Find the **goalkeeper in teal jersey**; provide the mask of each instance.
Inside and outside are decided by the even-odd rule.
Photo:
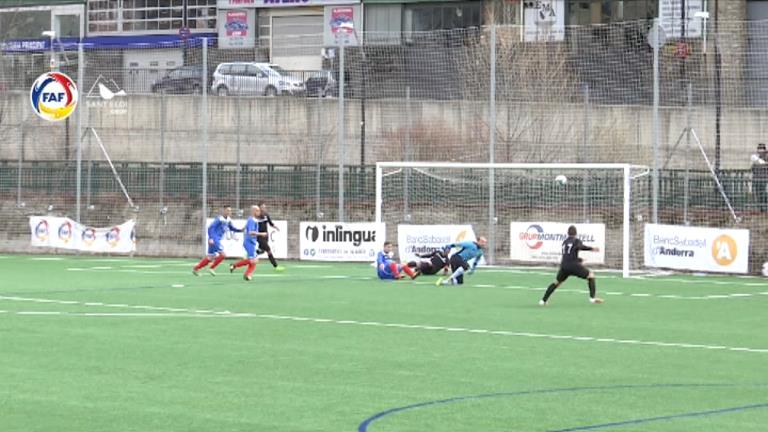
[[[458,252],[454,253],[449,259],[449,263],[453,272],[449,278],[439,278],[435,285],[461,285],[464,281],[464,275],[468,269],[468,274],[473,274],[483,255],[483,249],[487,244],[487,240],[483,237],[479,237],[477,241],[468,241],[447,245],[444,249],[449,250],[453,248],[461,248]],[[473,262],[470,269],[470,262]]]

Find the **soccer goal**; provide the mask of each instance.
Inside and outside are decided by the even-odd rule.
[[[625,277],[642,267],[643,221],[648,219],[651,205],[649,168],[642,166],[623,164],[430,163],[425,162],[379,162],[376,171],[376,221],[387,223],[388,238],[397,238],[398,224],[431,225],[472,225],[476,235],[485,235],[489,239],[488,261],[493,264],[554,264],[558,261],[560,248],[567,225],[574,224],[585,229],[580,234],[590,234],[583,240],[595,242],[603,246],[603,252],[598,258],[586,253],[585,261],[599,268],[621,270]]]

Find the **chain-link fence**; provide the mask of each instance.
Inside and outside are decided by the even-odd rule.
[[[268,49],[228,50],[218,48],[215,40],[194,38],[182,43],[115,49],[72,45],[56,51],[59,69],[78,80],[81,96],[79,111],[65,122],[51,123],[38,119],[29,108],[29,88],[36,77],[50,66],[48,54],[3,53],[0,57],[0,183],[3,249],[28,251],[27,215],[38,214],[70,215],[91,226],[137,219],[140,254],[191,255],[202,247],[203,218],[228,203],[241,212],[257,201],[267,201],[274,218],[289,220],[370,221],[374,218],[376,161],[408,161],[592,163],[620,162],[658,168],[658,194],[651,187],[639,214],[662,222],[751,228],[754,261],[766,261],[762,246],[768,238],[768,171],[750,158],[759,142],[768,140],[768,22],[707,22],[694,37],[676,38],[669,34],[655,51],[648,41],[652,20],[606,25],[568,27],[563,42],[526,42],[518,26],[500,26],[420,33],[359,34],[362,45],[323,49],[322,70],[289,71],[268,62]],[[494,208],[477,203],[477,217],[467,210],[462,217],[503,239],[507,221],[493,219]],[[298,233],[291,230],[289,255],[298,256]],[[499,262],[507,255],[501,240],[494,247]],[[153,59],[149,67],[137,67],[136,56]],[[468,200],[466,191],[445,200]],[[509,190],[495,201],[515,198]]]

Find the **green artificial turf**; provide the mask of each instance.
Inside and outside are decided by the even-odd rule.
[[[544,308],[536,305],[554,271],[482,268],[461,287],[435,287],[433,278],[393,282],[378,282],[370,265],[288,262],[284,273],[274,273],[267,262],[260,264],[251,283],[221,266],[218,276],[191,276],[192,260],[0,255],[0,431],[286,431],[291,432],[534,431],[618,430],[623,431],[765,431],[768,424],[768,282],[757,278],[675,276],[622,279],[610,274],[599,275],[597,292],[607,300],[603,305],[588,304],[585,282],[570,279]]]

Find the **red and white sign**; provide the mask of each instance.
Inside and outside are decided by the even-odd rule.
[[[562,255],[561,245],[567,237],[568,226],[575,225],[578,233],[577,237],[588,246],[598,247],[601,251],[597,252],[584,251],[579,254],[586,264],[605,264],[605,224],[576,224],[552,222],[511,222],[510,227],[510,258],[516,261],[542,263],[556,263],[560,262]]]

